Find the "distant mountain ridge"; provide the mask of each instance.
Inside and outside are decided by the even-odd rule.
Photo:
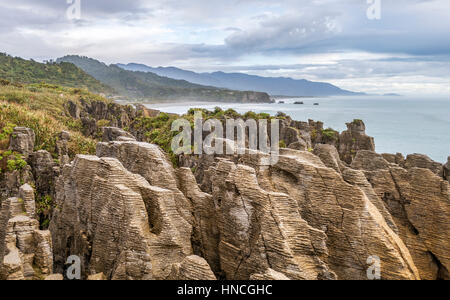
[[[298,80],[284,77],[263,77],[254,75],[250,75],[242,73],[226,73],[222,72],[206,73],[198,73],[181,69],[174,67],[150,67],[143,64],[130,63],[128,64],[117,64],[120,68],[131,71],[150,72],[158,75],[180,80],[185,80],[197,84],[240,90],[255,90],[267,93],[271,95],[296,96],[349,96],[364,95],[364,93],[358,93],[342,89],[329,83],[319,82],[314,82],[303,79]]]
[[[72,55],[59,58],[55,61],[60,62],[70,62],[77,66],[100,81],[114,88],[120,95],[133,100],[154,101],[174,101],[178,100],[207,101],[234,102],[241,102],[246,103],[250,102],[267,103],[271,101],[270,96],[265,93],[246,91],[237,91],[228,89],[196,84],[183,80],[178,80],[167,77],[160,76],[151,72],[144,72],[137,70],[126,70],[115,65],[107,65],[97,60],[86,57]]]

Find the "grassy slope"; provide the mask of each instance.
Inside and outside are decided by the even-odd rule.
[[[69,156],[73,157],[77,154],[95,154],[96,145],[97,141],[84,136],[81,131],[82,127],[81,121],[72,118],[65,113],[64,105],[69,100],[78,102],[82,99],[87,102],[92,100],[110,102],[106,99],[82,89],[74,88],[67,88],[45,84],[36,84],[28,85],[10,84],[0,81],[0,176],[9,171],[21,170],[27,166],[27,163],[20,154],[8,151],[10,137],[14,127],[21,126],[33,129],[36,135],[35,150],[47,150],[52,154],[54,159],[58,159],[55,147],[58,134],[63,130],[70,132],[71,138],[68,144]],[[42,230],[48,228],[53,202],[51,195],[41,194],[36,193],[36,208]]]
[[[23,86],[7,85],[0,84],[0,154],[7,149],[9,137],[8,132],[13,125],[28,127],[34,130],[36,134],[36,139],[35,150],[46,150],[55,155],[55,146],[57,134],[63,130],[71,132],[72,138],[69,144],[69,149],[71,156],[78,154],[94,154],[96,143],[93,139],[88,138],[82,135],[81,130],[81,122],[70,117],[65,114],[64,105],[69,99],[76,102],[82,98],[86,100],[97,100],[109,102],[109,101],[97,95],[89,93],[87,90],[68,88],[43,84],[36,84]]]
[[[62,63],[58,64],[54,63],[48,63],[46,64],[7,55],[0,52],[0,78],[6,80],[17,83],[31,84],[44,82],[50,84],[55,84],[68,87],[79,88],[86,88],[93,92],[113,93],[113,90],[93,77],[71,63]]]

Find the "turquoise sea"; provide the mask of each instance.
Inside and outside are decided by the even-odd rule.
[[[217,106],[225,109],[232,108],[241,113],[249,111],[269,113],[273,115],[280,111],[284,112],[296,120],[305,121],[311,119],[324,122],[326,127],[330,127],[336,130],[342,131],[346,129],[346,123],[356,119],[361,119],[365,122],[367,129],[367,134],[375,138],[376,148],[377,153],[395,153],[400,152],[405,155],[415,153],[426,154],[434,160],[443,163],[447,161],[447,157],[450,156],[450,99],[431,99],[404,97],[345,97],[290,99],[277,99],[277,104],[234,104],[212,103],[182,103],[146,104],[147,107],[160,110],[166,112],[182,114],[187,112],[190,107],[212,109]],[[297,101],[304,101],[303,105],[293,104]],[[279,104],[278,101],[284,101],[286,104]],[[314,106],[314,103],[319,103],[319,106]]]

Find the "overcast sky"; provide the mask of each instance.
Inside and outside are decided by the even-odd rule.
[[[81,8],[80,19],[67,18],[68,0],[0,0],[0,52],[37,60],[55,58],[68,54],[86,55],[109,63],[142,63],[152,66],[175,66],[196,71],[211,71],[242,72],[265,76],[285,76],[320,81],[326,81],[347,89],[372,93],[431,94],[450,94],[450,0],[381,0],[381,20],[370,20],[367,16],[368,5],[367,0],[139,0],[132,1],[116,0],[80,0]]]

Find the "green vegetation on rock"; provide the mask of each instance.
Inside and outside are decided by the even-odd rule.
[[[323,130],[322,131],[322,135],[325,137],[329,139],[337,140],[338,138],[338,133],[334,130],[330,128]]]
[[[24,169],[27,165],[27,163],[20,154],[10,151],[12,150],[3,151],[5,150],[0,150],[0,173],[5,172],[12,172],[17,170],[19,171]]]

